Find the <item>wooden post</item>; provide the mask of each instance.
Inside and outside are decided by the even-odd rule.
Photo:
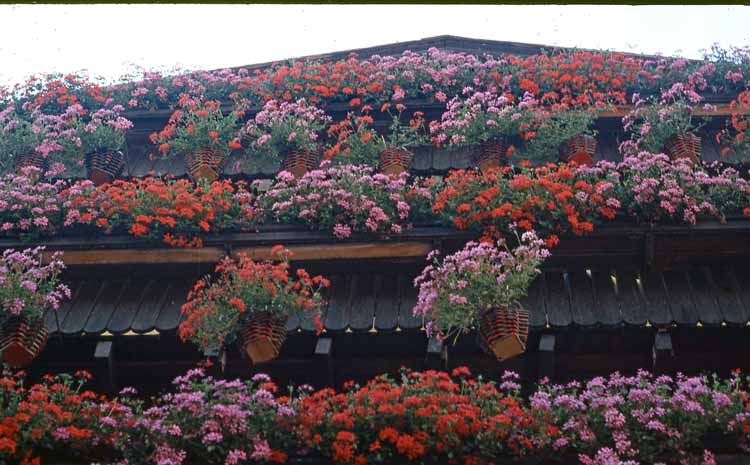
[[[645,234],[644,249],[644,263],[647,270],[649,270],[653,267],[655,258],[655,238],[654,233],[649,232]]]
[[[442,341],[433,336],[428,340],[427,349],[427,354],[425,364],[427,369],[447,369],[447,346],[444,345]]]
[[[115,374],[113,354],[113,341],[109,340],[104,341],[98,341],[95,350],[94,356],[97,368],[95,374],[99,380],[100,384],[105,391],[111,394],[115,393],[117,389]]]
[[[209,347],[204,350],[204,355],[207,361],[211,362],[211,365],[205,370],[206,374],[218,379],[223,377],[226,365],[226,352],[219,347]]]
[[[675,356],[671,336],[668,331],[660,330],[656,333],[653,348],[653,370],[655,374],[662,374],[673,375],[675,367],[674,360]]]
[[[322,337],[317,340],[314,352],[315,358],[321,361],[325,364],[327,376],[326,377],[328,386],[334,387],[335,383],[335,377],[332,353],[332,346],[333,342],[331,337]]]
[[[555,348],[556,340],[554,334],[542,334],[540,338],[538,350],[538,379],[546,378],[553,380],[555,376]]]

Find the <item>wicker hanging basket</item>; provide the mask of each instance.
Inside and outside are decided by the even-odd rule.
[[[48,338],[48,332],[42,319],[32,322],[23,316],[8,318],[0,327],[0,361],[14,367],[22,367],[28,365],[40,354],[44,347]]]
[[[584,134],[579,134],[565,141],[560,148],[560,161],[565,162],[574,162],[580,165],[585,165],[589,166],[593,164],[594,155],[596,150],[597,142],[596,138],[590,135]]]
[[[40,172],[31,175],[32,180],[37,181],[47,168],[47,162],[46,158],[35,152],[31,153],[25,154],[18,157],[15,162],[15,170],[17,174],[23,174],[22,169],[29,166],[39,168]]]
[[[491,139],[481,143],[477,152],[474,153],[474,164],[479,167],[482,172],[485,172],[491,169],[500,168],[506,162],[509,145],[507,141],[503,139]]]
[[[701,138],[691,133],[687,133],[685,134],[677,134],[671,137],[665,142],[664,149],[671,159],[686,158],[695,163],[699,163],[701,158]]]
[[[89,179],[97,186],[107,183],[111,183],[123,170],[125,163],[125,155],[120,151],[100,151],[88,154],[85,159],[85,164]]]
[[[311,150],[298,149],[287,152],[284,158],[282,166],[283,170],[290,172],[297,178],[301,177],[306,173],[315,169],[319,166],[318,153]]]
[[[389,175],[393,174],[397,175],[409,170],[414,156],[412,152],[403,148],[397,147],[386,147],[379,155],[379,169],[381,173]]]
[[[226,159],[223,154],[215,150],[208,148],[204,148],[191,153],[187,154],[185,158],[186,164],[186,169],[189,176],[194,182],[202,181],[213,182],[218,178],[223,170]]]
[[[479,328],[479,337],[480,345],[485,352],[501,361],[525,353],[528,334],[529,315],[528,311],[519,306],[507,306],[489,310],[482,315]]]
[[[240,350],[248,356],[254,365],[270,361],[278,357],[282,346],[287,336],[286,325],[286,320],[277,318],[270,314],[266,313],[262,313],[254,316],[240,329],[239,338]]]

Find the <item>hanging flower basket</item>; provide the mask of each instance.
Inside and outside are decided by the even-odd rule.
[[[589,166],[593,164],[593,160],[597,144],[596,138],[590,135],[584,134],[579,134],[565,141],[560,149],[560,161],[567,162],[574,162],[580,165],[585,165]]]
[[[218,178],[223,170],[225,162],[225,156],[217,151],[205,148],[187,154],[185,158],[187,171],[190,178],[194,181],[204,180],[208,182],[213,182]]]
[[[112,182],[123,170],[125,163],[125,155],[120,151],[100,151],[88,154],[85,159],[85,164],[89,178],[96,186]]]
[[[8,364],[14,367],[22,367],[31,363],[42,351],[46,343],[48,336],[48,332],[42,319],[31,323],[24,315],[7,319],[0,327],[0,361]]]
[[[686,158],[695,163],[699,163],[701,158],[701,139],[697,136],[691,133],[686,133],[684,134],[677,134],[671,137],[665,142],[664,149],[671,159]]]
[[[289,152],[285,155],[282,166],[284,170],[290,172],[297,178],[299,178],[309,171],[316,169],[319,165],[318,160],[318,153],[314,151],[301,149],[297,149]]]
[[[505,162],[507,158],[506,154],[509,147],[508,142],[503,139],[491,139],[481,143],[478,150],[474,155],[474,164],[479,167],[481,171],[485,172],[489,170],[501,167]]]
[[[277,318],[268,313],[255,315],[240,329],[239,336],[240,349],[249,357],[253,364],[258,364],[270,361],[278,357],[282,346],[287,336],[286,325],[286,320]]]
[[[395,147],[388,147],[379,153],[379,169],[381,173],[389,175],[392,174],[399,174],[408,170],[410,167],[414,156],[412,152],[403,148]]]
[[[47,165],[46,160],[42,155],[35,152],[26,154],[22,155],[17,158],[15,164],[15,169],[17,174],[22,174],[22,169],[29,166],[39,168],[43,174],[45,170]],[[32,174],[31,178],[32,177],[34,181],[38,180],[41,174],[41,173],[37,174]]]
[[[502,361],[524,353],[528,336],[529,312],[519,306],[508,306],[489,310],[482,317],[480,321],[479,333],[480,345],[484,351]]]

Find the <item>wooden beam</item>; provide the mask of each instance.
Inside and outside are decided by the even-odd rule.
[[[697,116],[720,117],[730,116],[732,112],[729,103],[716,103],[714,105],[715,109],[711,110],[706,110],[700,105],[695,107],[693,114]],[[599,118],[621,118],[633,110],[634,106],[632,105],[619,105],[609,110],[599,112]]]
[[[224,256],[223,250],[215,247],[205,247],[203,248],[179,249],[141,249],[137,250],[127,249],[101,250],[72,250],[64,251],[63,258],[66,265],[112,265],[135,264],[164,264],[187,263],[215,263],[221,260]],[[43,263],[48,263],[54,251],[50,250],[43,252]]]
[[[411,242],[354,243],[307,245],[290,245],[286,247],[293,253],[291,260],[320,260],[343,259],[389,258],[404,257],[424,257],[433,249],[430,242]],[[267,246],[262,247],[251,247],[237,248],[233,250],[233,255],[246,254],[254,259],[271,259],[271,248]]]
[[[296,254],[293,260],[310,260],[423,258],[439,242],[449,248],[464,242],[472,237],[469,232],[437,227],[417,227],[388,240],[363,236],[337,242],[328,232],[292,230],[268,227],[266,232],[213,235],[205,237],[205,247],[193,249],[168,248],[164,247],[144,248],[143,242],[129,237],[67,238],[50,239],[42,243],[25,243],[14,240],[0,239],[0,250],[8,248],[25,248],[43,244],[48,248],[43,255],[48,260],[53,251],[60,250],[64,252],[63,260],[70,266],[100,265],[183,264],[212,264],[221,260],[231,248],[233,254],[244,252],[257,259],[270,258],[271,247],[276,244],[284,244]],[[652,227],[628,222],[605,223],[584,237],[565,236],[548,262],[569,263],[573,260],[598,258],[617,260],[622,264],[643,264],[650,261],[656,267],[670,256],[693,260],[734,258],[748,255],[750,248],[745,239],[750,230],[750,221],[743,219],[729,219],[725,225],[715,221],[702,221],[694,225],[656,225]]]

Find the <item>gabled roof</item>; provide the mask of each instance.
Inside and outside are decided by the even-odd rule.
[[[550,51],[574,48],[566,47],[484,39],[479,39],[448,35],[440,35],[421,39],[398,42],[368,47],[296,57],[291,57],[268,62],[237,67],[251,69],[265,68],[276,63],[291,60],[336,60],[345,58],[354,52],[360,58],[368,58],[374,55],[386,56],[391,55],[400,55],[405,51],[424,52],[433,47],[445,51],[470,53],[480,56],[484,54],[498,55],[503,53],[524,56],[537,54],[544,50]],[[616,52],[625,54],[650,58],[656,58],[650,55],[636,54],[625,52]]]

